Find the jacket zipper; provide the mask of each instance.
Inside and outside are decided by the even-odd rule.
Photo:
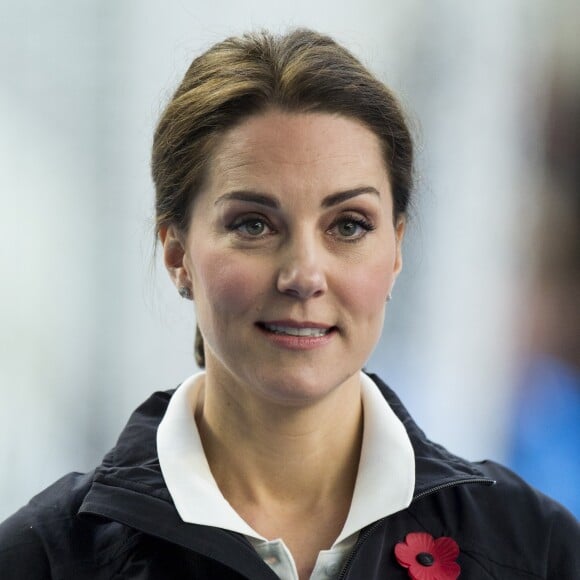
[[[379,520],[366,529],[359,537],[353,549],[349,555],[337,579],[338,580],[344,580],[348,575],[350,566],[352,563],[361,547],[371,534],[391,516],[388,516]],[[495,485],[495,480],[484,478],[466,478],[433,487],[413,497],[410,506],[418,500],[447,488],[453,487],[465,484],[476,484]]]

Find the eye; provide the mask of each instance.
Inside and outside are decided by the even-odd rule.
[[[355,241],[362,238],[370,231],[374,230],[375,226],[366,219],[361,216],[342,216],[334,222],[330,229],[335,231],[337,236],[344,239],[346,241]]]
[[[238,219],[228,226],[229,230],[234,231],[247,238],[259,238],[272,233],[272,229],[268,224],[265,219],[255,216],[250,216]]]

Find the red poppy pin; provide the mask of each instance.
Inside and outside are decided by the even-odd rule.
[[[459,548],[456,542],[450,537],[441,537],[435,540],[429,533],[416,532],[407,534],[404,542],[398,543],[395,547],[395,555],[398,562],[401,566],[408,569],[409,577],[413,580],[456,580],[460,573],[460,567],[455,560],[459,554]]]

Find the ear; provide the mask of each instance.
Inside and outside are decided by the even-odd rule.
[[[397,220],[395,227],[396,250],[395,257],[395,261],[393,269],[395,280],[401,270],[403,265],[402,246],[406,225],[406,220],[404,216],[400,216]]]
[[[185,245],[185,236],[173,225],[161,227],[159,231],[159,238],[163,248],[163,257],[165,266],[173,282],[178,289],[186,287],[192,292],[192,285],[190,276],[185,261],[186,254]]]

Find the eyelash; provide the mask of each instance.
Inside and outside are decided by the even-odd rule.
[[[248,224],[260,222],[261,223],[272,232],[275,231],[274,229],[264,217],[260,216],[253,216],[244,216],[233,221],[233,222],[226,226],[228,230],[241,234],[243,237],[251,239],[252,238],[259,239],[269,234],[252,235],[241,231],[242,226],[247,226]]]
[[[336,219],[329,229],[333,229],[342,223],[353,223],[364,230],[363,234],[352,236],[337,236],[343,241],[350,243],[354,243],[363,239],[366,234],[376,229],[375,225],[367,219],[361,216],[355,215],[343,215]]]
[[[235,220],[230,224],[226,226],[228,231],[236,232],[247,239],[260,239],[276,231],[263,216],[244,216]],[[333,222],[329,228],[329,232],[334,229],[340,224],[348,223],[352,223],[364,230],[362,234],[351,236],[341,236],[334,233],[333,236],[347,243],[354,243],[359,241],[365,237],[366,233],[371,232],[377,228],[374,224],[362,216],[348,215],[342,215]],[[242,232],[242,227],[258,221],[271,231],[265,234],[252,235],[247,232]]]

